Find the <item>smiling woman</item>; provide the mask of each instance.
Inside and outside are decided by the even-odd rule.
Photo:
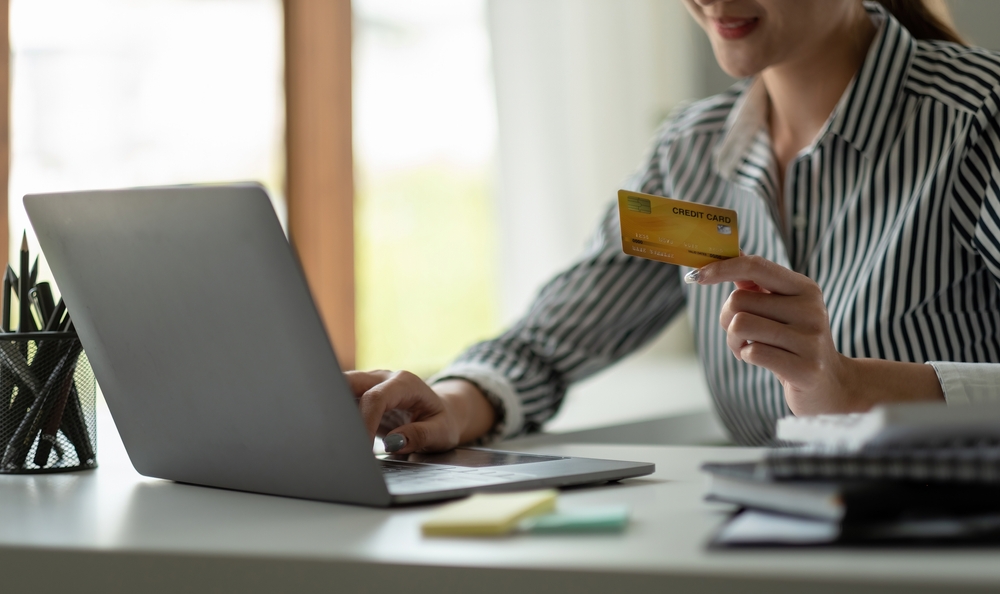
[[[743,79],[726,92],[677,110],[663,126],[646,161],[625,186],[629,189],[737,211],[744,255],[693,270],[623,255],[616,212],[610,211],[587,252],[545,286],[525,316],[499,337],[473,346],[428,385],[405,373],[353,373],[351,379],[373,436],[387,411],[410,411],[412,418],[391,430],[393,448],[403,452],[446,448],[476,437],[497,438],[536,430],[557,411],[569,384],[620,359],[649,340],[687,305],[717,412],[735,442],[770,444],[777,419],[788,414],[861,411],[881,402],[946,399],[950,404],[995,397],[1000,378],[1000,183],[1000,54],[959,44],[923,10],[899,13],[923,21],[913,34],[886,6],[855,0],[686,0],[687,7],[707,34],[722,68]]]

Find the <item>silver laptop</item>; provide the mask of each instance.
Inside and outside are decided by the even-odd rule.
[[[476,491],[572,485],[616,480],[652,473],[653,464],[537,455],[463,447],[446,454],[377,457],[314,304],[302,272],[263,188],[255,184],[169,187],[27,195],[23,202],[68,308],[133,465],[140,474],[187,483],[302,498],[378,506],[452,498]]]

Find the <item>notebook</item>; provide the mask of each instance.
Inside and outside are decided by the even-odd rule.
[[[654,472],[650,463],[575,458],[467,448],[441,454],[377,460],[351,392],[346,383],[299,264],[263,188],[255,184],[170,187],[28,195],[24,205],[68,308],[132,463],[141,474],[194,484],[321,500],[378,506],[453,498],[474,492],[549,487],[613,481]]]
[[[857,449],[865,447],[910,446],[925,446],[950,443],[956,440],[1000,440],[1000,403],[981,403],[963,406],[949,406],[942,402],[909,402],[878,405],[866,412],[845,414],[826,414],[807,416],[790,416],[777,420],[776,437],[785,442],[812,444],[845,449]]]
[[[958,483],[856,478],[781,480],[768,475],[765,465],[750,463],[707,463],[701,469],[710,474],[710,485],[705,499],[735,504],[750,508],[831,521],[883,520],[932,514],[936,517],[948,517],[978,513],[1000,513],[1000,485],[968,482]]]

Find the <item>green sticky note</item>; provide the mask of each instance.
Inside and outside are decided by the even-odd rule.
[[[526,519],[519,524],[519,530],[534,533],[570,533],[593,532],[615,532],[623,530],[627,526],[629,519],[629,507],[624,505],[568,509]]]

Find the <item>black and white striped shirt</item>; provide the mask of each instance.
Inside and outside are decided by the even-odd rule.
[[[729,91],[678,110],[660,131],[648,160],[626,185],[629,189],[737,210],[743,251],[766,258],[815,279],[824,292],[835,345],[844,356],[933,363],[949,403],[991,397],[1000,389],[1000,55],[985,50],[936,41],[917,41],[881,7],[867,6],[879,29],[865,60],[820,134],[788,167],[785,180],[779,180],[766,123],[767,95],[759,79],[740,82]],[[772,440],[775,420],[789,413],[780,384],[770,371],[735,360],[728,348],[718,315],[733,285],[691,286],[680,282],[685,269],[623,254],[617,214],[613,207],[584,256],[545,286],[527,315],[500,337],[473,346],[438,377],[464,377],[480,386],[498,409],[500,438],[536,430],[557,411],[569,384],[608,366],[654,337],[686,304],[716,410],[736,443],[765,444]],[[777,183],[784,183],[784,206],[777,206]]]

